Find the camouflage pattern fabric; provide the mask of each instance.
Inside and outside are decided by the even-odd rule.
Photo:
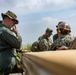
[[[32,53],[33,52],[45,51],[49,50],[52,43],[52,40],[44,35],[42,37],[41,35],[38,39],[38,41],[36,41],[32,44],[31,49]]]
[[[31,51],[34,52],[38,52],[39,50],[39,41],[35,41],[32,45],[31,47]]]
[[[52,40],[44,35],[42,37],[41,35],[38,39],[39,43],[39,46],[40,50],[44,51],[49,50],[50,47],[52,43]]]
[[[50,50],[57,50],[59,47],[64,46],[69,47],[72,42],[73,41],[75,37],[70,35],[71,34],[67,35],[63,35],[59,38],[57,40],[56,39],[54,43],[52,43],[51,47],[50,45]]]

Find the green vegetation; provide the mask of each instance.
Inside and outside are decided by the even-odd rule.
[[[21,48],[21,50],[30,50],[32,45],[33,44],[26,44],[28,45],[23,45]],[[21,53],[18,52],[17,55],[20,59],[21,57]]]
[[[33,44],[28,44],[23,46],[22,45],[21,50],[30,50],[32,45]],[[18,68],[21,68],[22,67],[21,62],[20,64],[17,60],[17,64]],[[17,58],[18,56],[21,60],[21,55],[22,57],[21,53],[17,52]]]
[[[28,43],[27,45],[24,45],[20,48],[23,50],[30,50],[31,49],[31,45],[33,45]]]

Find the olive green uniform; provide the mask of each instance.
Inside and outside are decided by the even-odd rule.
[[[54,34],[53,37],[53,42],[58,38],[58,34]]]
[[[12,31],[5,26],[4,24],[0,24],[0,72],[5,73],[7,73],[15,66],[16,62],[14,55],[15,57],[16,55],[16,49],[20,49],[22,41],[22,40],[21,36],[19,36],[15,37]]]

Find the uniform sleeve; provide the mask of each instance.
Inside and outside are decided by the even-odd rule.
[[[59,37],[58,39],[53,42],[50,47],[50,50],[57,50],[59,47],[64,46],[65,46],[65,45]]]
[[[22,41],[22,40],[21,36],[15,37],[16,36],[9,34],[11,33],[5,32],[4,33],[3,31],[2,36],[7,43],[12,47],[18,49],[20,49]]]
[[[39,41],[39,46],[41,50],[48,50],[48,44],[46,40],[47,39],[43,39]]]
[[[57,41],[58,40],[54,41],[51,45],[49,50],[56,50],[57,45]]]

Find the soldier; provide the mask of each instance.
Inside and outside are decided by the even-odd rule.
[[[58,31],[57,33],[53,35],[53,43],[59,36]],[[63,22],[63,21],[60,21],[58,24],[57,26],[56,24],[56,29],[61,22],[62,24]]]
[[[53,42],[50,48],[50,50],[65,49],[67,49],[67,47],[69,47],[72,42],[73,41],[75,37],[73,36],[71,36],[70,31],[71,33],[71,29],[68,23],[64,22],[62,23],[60,23],[57,28],[57,32],[61,35],[60,36],[56,41],[55,39],[54,44]],[[62,48],[60,48],[61,46]],[[62,46],[63,46],[64,47],[62,47]]]
[[[13,12],[9,11],[5,12],[7,13],[3,13],[1,14],[3,21],[2,19],[2,23],[0,23],[0,74],[5,75],[10,75],[8,74],[12,71],[10,70],[14,70],[16,66],[16,58],[15,60],[16,53],[16,49],[20,49],[22,41],[22,39],[19,32],[18,31],[17,26],[16,28],[16,24],[20,23],[19,22],[17,19],[17,17]],[[16,36],[14,36],[13,32],[14,34],[15,32]],[[12,27],[12,31],[11,29]]]
[[[49,28],[47,28],[44,35],[40,36],[38,39],[38,41],[36,41],[32,44],[31,51],[36,52],[49,50],[50,44],[51,46],[52,40],[51,41],[50,37],[52,34],[53,30]]]
[[[47,28],[44,35],[40,36],[38,39],[39,43],[39,47],[41,51],[45,51],[50,49],[49,48],[52,43],[52,41],[50,37],[52,34],[53,30],[49,28]]]

